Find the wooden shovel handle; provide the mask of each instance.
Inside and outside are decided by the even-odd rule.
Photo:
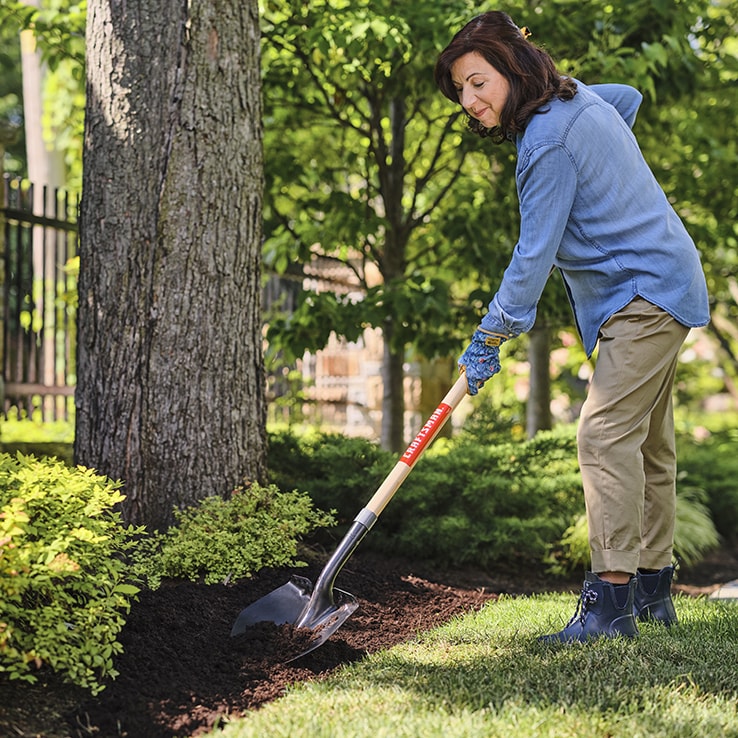
[[[410,472],[413,466],[425,449],[436,436],[463,398],[467,393],[467,381],[466,376],[463,371],[459,377],[400,458],[395,466],[364,508],[378,517]]]

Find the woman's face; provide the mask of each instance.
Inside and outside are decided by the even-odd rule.
[[[457,92],[459,101],[465,111],[487,128],[492,128],[499,124],[501,113],[509,93],[509,85],[506,78],[502,75],[477,52],[469,52],[458,59],[451,65],[451,78]]]

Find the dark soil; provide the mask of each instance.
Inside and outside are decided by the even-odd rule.
[[[254,579],[231,586],[167,583],[155,592],[145,591],[134,604],[120,638],[125,650],[115,663],[119,674],[98,696],[60,683],[53,675],[41,674],[37,685],[0,682],[0,734],[1,738],[39,736],[46,738],[172,738],[176,736],[196,736],[280,696],[291,683],[324,678],[338,667],[411,638],[462,613],[475,610],[502,593],[521,594],[578,589],[579,580],[553,580],[535,572],[497,571],[441,571],[425,565],[355,554],[341,572],[335,585],[356,595],[360,606],[322,646],[288,664],[287,660],[305,647],[304,633],[285,626],[258,626],[233,639],[229,633],[239,612],[250,603],[286,583],[293,572],[315,580],[321,568],[320,561],[306,569],[263,572]],[[692,569],[682,569],[676,589],[691,595],[705,594],[738,577],[738,547],[719,550]]]

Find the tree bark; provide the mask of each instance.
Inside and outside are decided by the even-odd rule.
[[[405,127],[407,122],[404,98],[394,98],[389,101],[388,110],[391,128],[389,141],[378,135],[380,189],[388,226],[380,265],[380,269],[387,291],[391,290],[395,281],[404,277],[407,265],[407,247],[409,234],[402,205],[405,167]],[[385,321],[383,332],[384,345],[383,368],[383,400],[380,444],[385,449],[398,453],[404,450],[404,418],[405,404],[404,381],[404,346],[398,347],[401,342],[395,340],[396,325],[394,316],[389,316]],[[376,129],[381,131],[381,123],[377,123]]]
[[[540,430],[550,430],[552,426],[552,418],[550,406],[551,396],[550,361],[551,339],[551,329],[547,324],[538,322],[529,333],[529,349],[530,383],[529,395],[526,412],[526,428],[528,437],[532,438]]]
[[[398,453],[404,450],[404,412],[405,408],[404,395],[404,354],[392,349],[392,322],[389,318],[385,323],[383,334],[384,343],[382,369],[383,391],[382,414],[380,438],[380,444],[383,449]]]
[[[263,177],[258,7],[255,0],[214,0],[172,4],[163,0],[89,1],[87,33],[87,97],[83,189],[80,218],[80,264],[76,460],[124,483],[123,519],[157,529],[171,524],[173,508],[182,508],[210,495],[225,495],[245,480],[261,480],[266,470],[266,408],[261,337],[260,266]]]

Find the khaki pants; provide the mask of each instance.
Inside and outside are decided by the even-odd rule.
[[[579,462],[582,475],[589,530],[592,570],[596,573],[607,571],[635,572],[637,568],[660,569],[671,564],[676,502],[676,464],[672,396],[672,389],[679,350],[689,330],[659,308],[639,297],[604,323],[600,333],[597,362],[588,395],[582,409],[577,435]]]

